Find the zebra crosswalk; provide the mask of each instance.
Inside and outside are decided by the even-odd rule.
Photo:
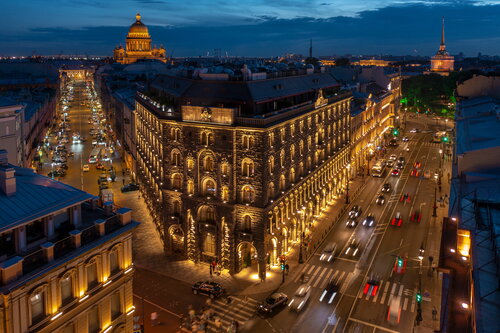
[[[397,282],[381,280],[379,284],[378,291],[375,296],[368,294],[359,293],[358,298],[365,301],[385,305],[389,305],[393,297],[397,296],[401,297],[402,303],[402,310],[407,311],[414,312],[416,305],[416,299],[412,296],[416,294],[417,290],[407,289],[404,285]]]
[[[243,296],[230,296],[232,301],[228,304],[224,299],[217,299],[211,303],[210,308],[213,312],[214,316],[208,322],[206,332],[226,332],[233,322],[237,321],[241,327],[244,323],[254,316],[257,307],[259,303],[258,301],[252,298]],[[216,318],[219,318],[221,323],[221,327],[217,327]]]
[[[300,282],[301,276],[303,272],[305,278],[304,281],[305,282],[312,286],[310,287],[323,289],[327,284],[331,280],[337,281],[338,284],[342,285],[340,292],[344,291],[348,284],[347,282],[352,278],[353,273],[351,271],[350,273],[342,270],[336,270],[332,268],[319,265],[310,264],[306,264],[302,270],[301,273],[296,276],[293,282]]]

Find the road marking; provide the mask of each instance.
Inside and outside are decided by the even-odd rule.
[[[365,287],[368,280],[368,278],[366,275],[363,280],[363,283],[360,285],[362,285],[362,289],[364,290],[364,286]],[[358,297],[360,300],[363,296],[363,294],[360,290],[359,293]]]
[[[415,311],[415,307],[416,299],[414,296],[412,299],[411,310],[411,312],[414,312]],[[417,292],[417,288],[415,288],[414,293],[415,296]]]
[[[387,293],[390,283],[390,281],[387,281],[387,285],[386,283],[384,290],[383,295],[380,301],[380,304],[383,304],[384,302],[385,296],[386,298]]]
[[[391,293],[389,294],[394,295],[395,290],[397,287],[397,283],[394,283],[392,287],[391,292]]]
[[[351,272],[349,273],[348,273],[345,280],[343,281],[345,281],[342,286],[340,290],[340,293],[344,293],[347,288],[348,284],[349,284],[351,279],[354,274],[355,273]]]
[[[375,302],[376,302],[378,298],[381,293],[380,290],[381,292],[382,288],[384,282],[385,281],[381,280],[379,286],[379,293],[378,291],[372,301]]]
[[[376,328],[376,329],[391,333],[399,333],[399,331],[395,331],[384,327],[360,320],[356,319],[352,317],[350,317],[349,316],[348,321],[352,321],[363,324],[364,325]]]
[[[404,286],[402,285],[400,285],[399,292],[398,291],[398,296],[401,297],[403,292]]]
[[[336,281],[338,283],[340,283],[341,279],[342,279],[346,272],[344,271],[342,271],[342,272],[338,277]]]
[[[316,266],[315,265],[311,265],[311,266],[308,272],[307,273],[307,274],[311,274],[311,272]]]
[[[321,279],[328,269],[326,266],[318,277],[313,286],[314,287],[316,287],[318,285],[321,280]]]
[[[334,272],[332,268],[325,277],[322,283],[321,282],[320,288],[324,288],[324,285],[325,287],[327,283],[328,283],[330,275]]]
[[[145,302],[149,303],[154,306],[162,310],[175,316],[179,318],[181,318],[181,315],[175,313],[160,306],[155,303],[144,298],[135,294],[132,295],[140,299]]]
[[[327,287],[326,286],[329,281],[335,280],[336,275],[341,272],[338,270],[336,271],[335,271],[333,275],[332,275],[330,279],[326,278],[323,282],[321,286],[321,288]]]
[[[405,311],[407,310],[408,302],[408,298],[406,298],[404,299],[403,310]]]
[[[309,280],[310,281],[312,281],[320,270],[321,270],[322,267],[320,266],[316,267],[319,268],[315,270],[313,274]]]
[[[303,272],[304,273],[310,265],[309,263],[305,265],[301,271],[300,274],[298,274],[295,278],[293,282],[297,282],[300,278]]]

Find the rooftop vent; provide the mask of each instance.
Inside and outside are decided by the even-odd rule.
[[[7,151],[2,149],[0,152],[0,191],[4,193],[7,196],[13,196],[16,192],[16,185],[15,170],[13,167],[9,167],[8,162]]]

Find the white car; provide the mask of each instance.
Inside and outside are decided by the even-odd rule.
[[[359,245],[359,243],[354,239],[352,239],[352,240],[347,247],[345,253],[346,256],[349,255],[353,257],[358,253]]]
[[[334,258],[335,254],[336,246],[337,246],[335,242],[331,242],[324,248],[320,257],[320,261],[325,261],[329,262]]]
[[[390,154],[389,160],[391,160],[395,161],[397,158],[398,157],[394,154],[392,154],[391,156]]]
[[[291,310],[294,310],[298,312],[302,310],[306,304],[310,297],[311,293],[311,286],[307,284],[302,284],[297,290],[294,295],[293,299],[289,302],[288,306],[289,306]]]
[[[89,172],[90,170],[90,168],[88,164],[84,164],[83,167],[83,171],[85,172]]]

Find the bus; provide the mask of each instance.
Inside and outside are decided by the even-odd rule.
[[[95,163],[99,162],[100,157],[101,153],[101,148],[93,148],[91,152],[88,161],[90,163]]]
[[[372,177],[382,177],[384,172],[385,167],[385,163],[382,159],[381,161],[378,161],[371,169],[371,173]]]

